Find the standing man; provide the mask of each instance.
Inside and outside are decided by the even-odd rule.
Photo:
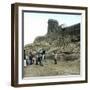
[[[46,61],[45,58],[46,51],[44,50],[42,50],[42,60],[45,61]]]
[[[57,64],[58,55],[57,52],[54,52],[54,64]]]
[[[33,57],[32,52],[30,52],[29,55],[30,65],[34,64],[33,63],[32,59]]]
[[[40,66],[43,66],[42,61],[42,53],[41,52],[37,52],[36,60],[36,64],[37,66],[39,62]]]
[[[28,66],[26,64],[26,58],[25,49],[24,52],[24,67]]]

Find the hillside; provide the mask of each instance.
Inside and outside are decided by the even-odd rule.
[[[47,34],[43,36],[39,36],[37,37],[36,38],[32,44],[30,44],[26,45],[24,49],[25,49],[27,56],[29,52],[32,51],[32,53],[36,53],[39,49],[43,49],[46,50],[46,54],[45,57],[46,55],[45,61],[41,62],[43,63],[43,67],[39,66],[41,65],[36,65],[35,63],[32,65],[30,65],[25,68],[24,69],[24,77],[30,77],[43,76],[47,76],[64,75],[80,75],[80,23],[70,26],[66,27],[62,24],[63,25],[59,25],[58,21],[51,19],[49,20],[48,21],[48,27]],[[57,53],[57,64],[54,64],[54,57],[56,56],[54,56],[53,52]]]
[[[47,54],[47,59],[49,56],[54,57],[51,55],[54,51],[58,53],[59,56],[61,56],[61,54],[64,55],[64,59],[66,55],[66,60],[67,58],[67,56],[74,59],[75,58],[76,60],[76,55],[78,59],[79,58],[80,48],[80,23],[67,27],[63,27],[63,26],[58,24],[58,21],[51,19],[49,20],[48,21],[48,27],[47,34],[44,36],[38,36],[33,43],[34,44],[29,44],[25,46],[26,53],[27,55],[29,51],[33,51],[35,52],[41,48],[45,49]]]

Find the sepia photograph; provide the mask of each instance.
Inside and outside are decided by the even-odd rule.
[[[37,12],[23,11],[24,17],[24,77],[31,77],[44,76],[48,76],[65,75],[80,75],[80,33],[81,15],[79,14],[71,14],[55,13],[51,13]]]

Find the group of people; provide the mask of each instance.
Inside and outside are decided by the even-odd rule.
[[[27,67],[25,66],[35,64],[38,65],[39,63],[40,66],[44,66],[43,65],[42,61],[45,60],[45,55],[46,51],[42,49],[41,49],[35,53],[32,53],[30,50],[29,55],[26,55],[25,53],[25,49],[24,52],[24,67]]]
[[[32,54],[31,50],[27,56],[25,53],[25,49],[24,52],[24,67],[28,66],[29,65],[35,64],[38,65],[43,66],[43,61],[47,62],[46,61],[46,51],[44,49],[40,49],[40,50],[34,53],[34,51]],[[57,64],[57,60],[58,54],[55,52],[53,52],[54,58],[54,64]]]

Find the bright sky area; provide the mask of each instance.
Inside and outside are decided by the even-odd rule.
[[[69,14],[52,14],[48,13],[50,14],[44,13],[37,13],[25,12],[24,15],[24,45],[28,44],[33,43],[33,42],[37,36],[42,36],[46,34],[47,33],[47,29],[48,23],[47,23],[49,19],[54,19],[58,21],[60,26],[61,23],[62,24],[66,24],[64,25],[68,26],[82,22],[81,21],[81,15],[77,15],[71,14],[73,15]]]

